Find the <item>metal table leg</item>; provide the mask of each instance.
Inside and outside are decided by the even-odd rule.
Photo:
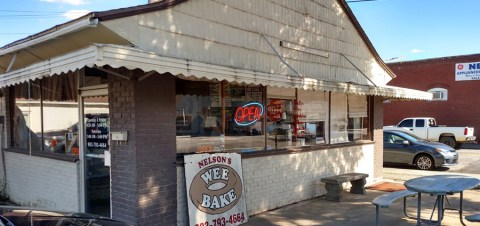
[[[417,209],[417,226],[421,226],[421,192],[418,192],[418,196]]]

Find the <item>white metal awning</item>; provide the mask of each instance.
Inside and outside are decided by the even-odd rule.
[[[427,92],[391,86],[385,86],[379,87],[332,81],[327,81],[296,76],[283,75],[260,72],[215,65],[162,56],[155,53],[142,50],[137,48],[115,45],[93,44],[85,48],[33,64],[27,67],[5,73],[0,75],[0,87],[4,87],[47,76],[58,75],[86,67],[92,67],[96,66],[101,67],[107,65],[114,68],[140,69],[146,72],[154,71],[160,74],[169,73],[181,78],[186,78],[215,80],[269,86],[291,88],[297,88],[307,90],[318,90],[367,95],[383,96],[393,98],[427,100],[431,100],[432,94]]]

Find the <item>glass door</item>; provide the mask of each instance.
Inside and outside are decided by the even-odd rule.
[[[99,96],[98,94],[93,96],[82,96],[83,130],[83,145],[84,179],[84,188],[85,212],[110,217],[110,180],[109,129],[109,117],[108,96],[104,94]]]

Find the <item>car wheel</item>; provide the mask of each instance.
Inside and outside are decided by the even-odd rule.
[[[443,143],[454,148],[455,148],[456,144],[456,142],[454,138],[450,137],[441,137],[439,141],[442,143]]]
[[[430,170],[434,168],[434,163],[433,158],[427,155],[420,155],[416,157],[415,161],[415,165],[417,169],[424,170]]]

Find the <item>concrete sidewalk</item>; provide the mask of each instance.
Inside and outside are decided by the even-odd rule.
[[[359,226],[371,226],[375,225],[375,206],[370,203],[375,197],[387,193],[380,191],[367,189],[367,195],[356,195],[344,190],[342,202],[334,202],[328,201],[321,197],[294,204],[261,214],[250,217],[249,222],[244,224],[246,226],[257,226],[278,225],[285,226],[308,225],[323,225],[348,226],[352,225]],[[403,213],[403,200],[399,199],[389,208],[380,208],[381,225],[395,226],[396,225],[416,225],[416,221],[407,218]],[[469,190],[464,192],[464,216],[476,213],[480,213],[480,190]],[[435,197],[427,195],[422,195],[422,218],[430,218],[431,212],[435,201]],[[449,226],[456,226],[461,225],[458,211],[446,210],[442,225]],[[407,211],[409,215],[416,216],[416,212],[417,198],[407,198]],[[448,197],[449,202],[452,208],[459,208],[459,193]],[[480,225],[480,223],[474,223],[463,220],[466,225]],[[435,213],[432,219],[436,219],[437,213]]]

